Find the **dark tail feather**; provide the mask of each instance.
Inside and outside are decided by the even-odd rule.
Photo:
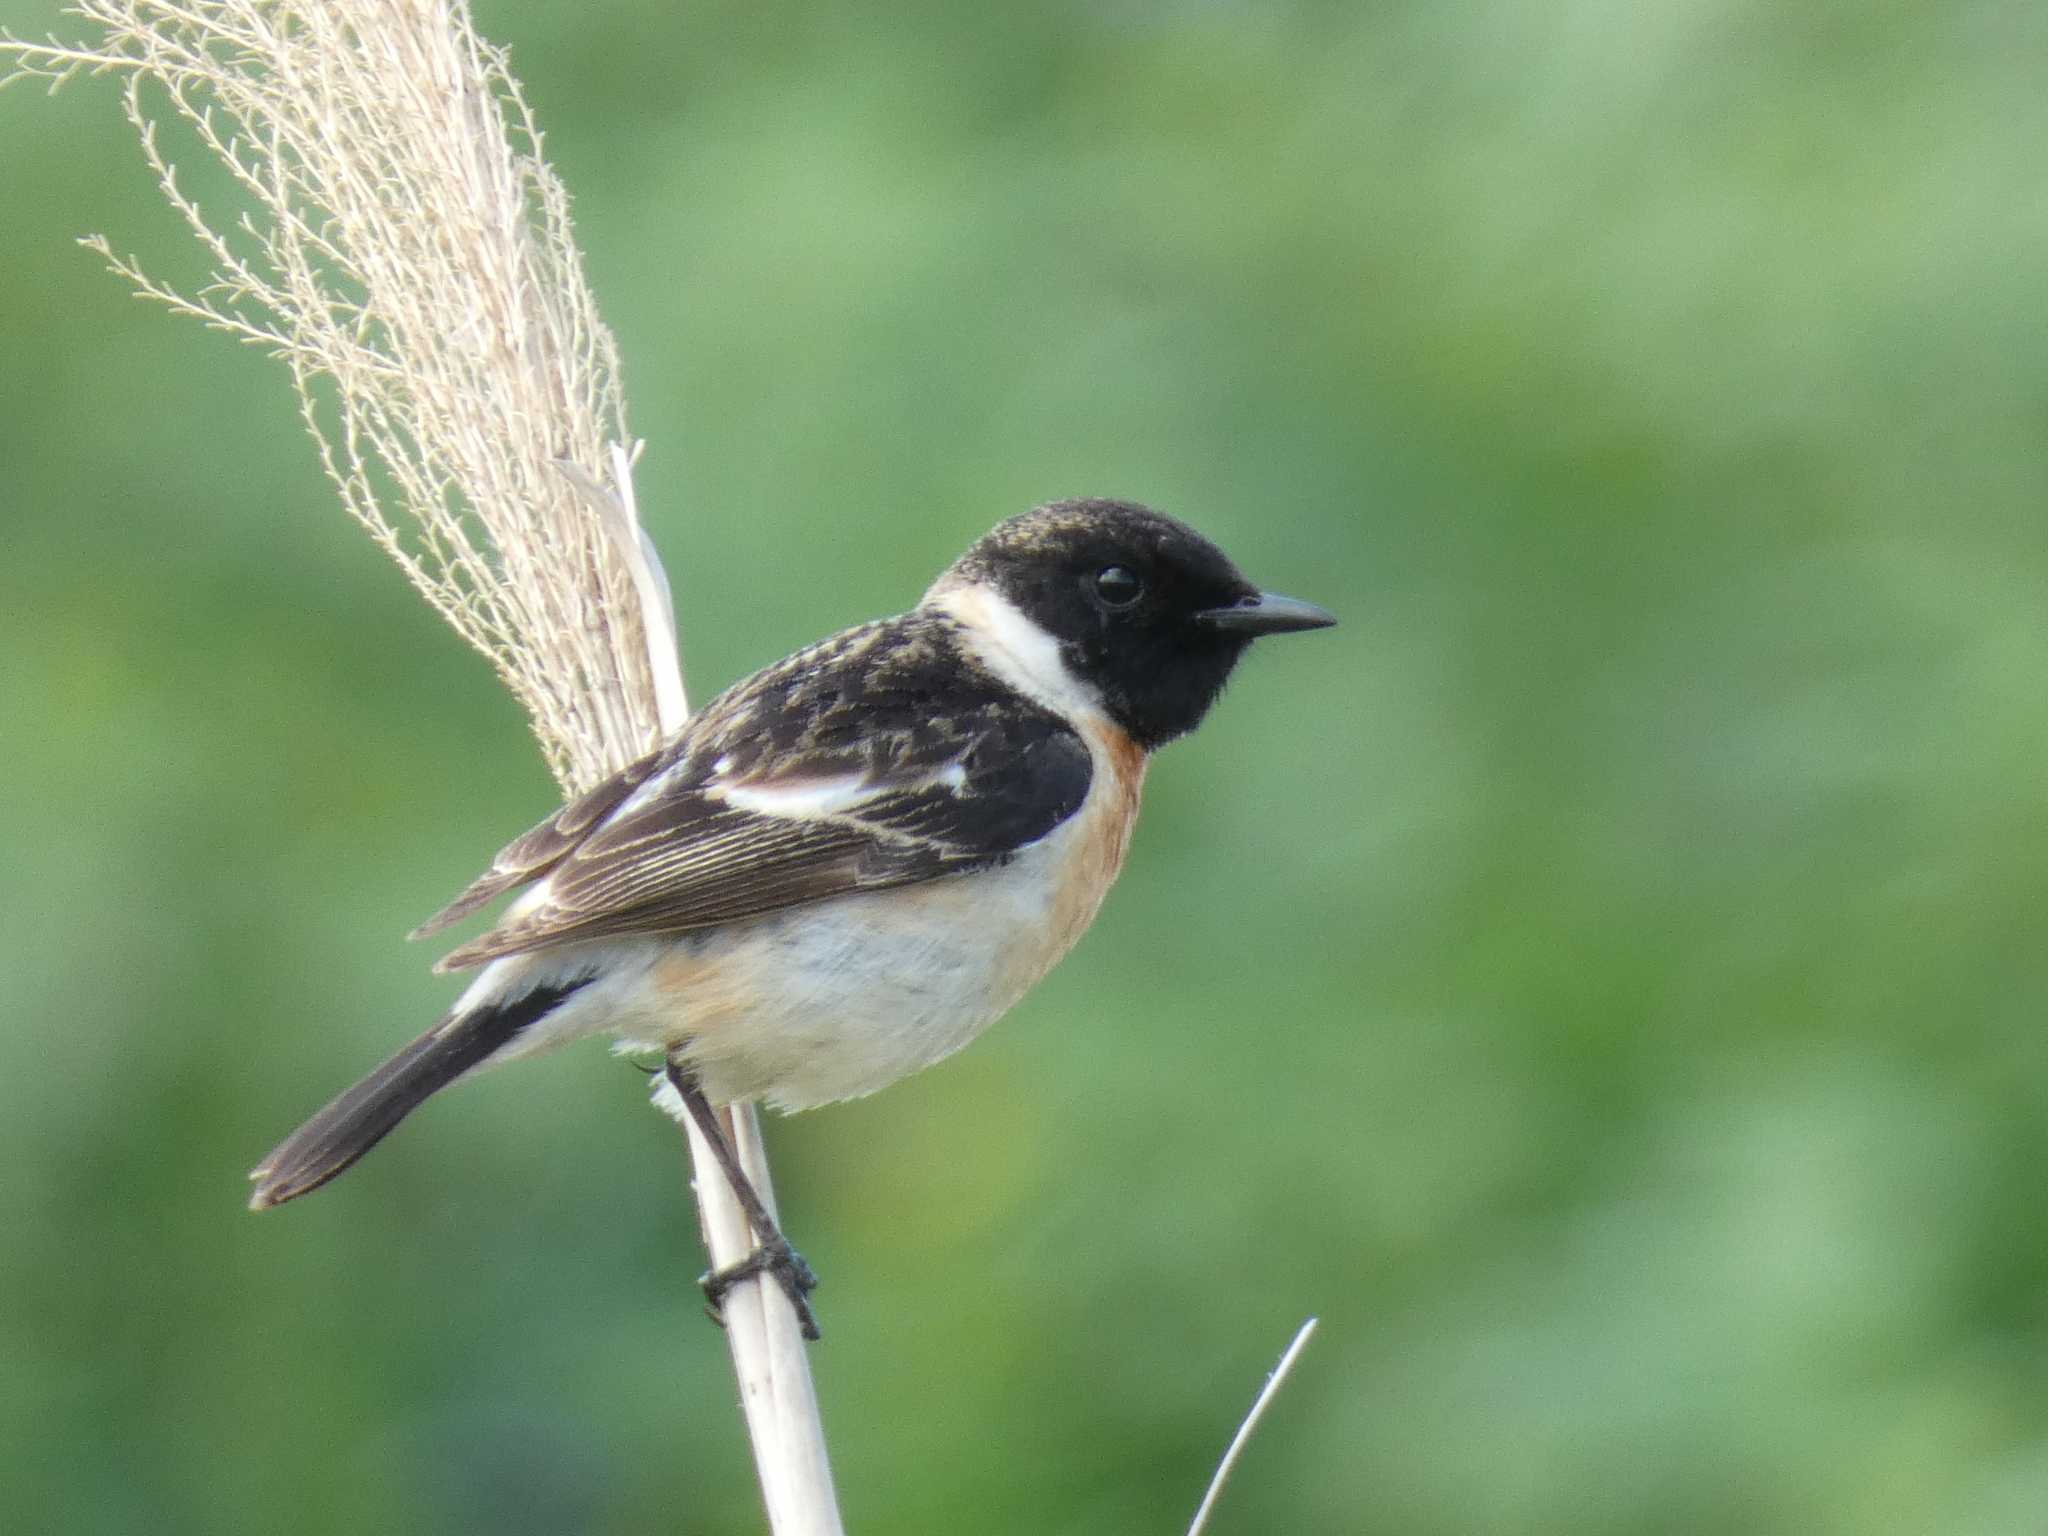
[[[483,1009],[456,1020],[445,1019],[344,1091],[276,1147],[250,1175],[256,1186],[249,1201],[252,1210],[264,1210],[311,1192],[346,1170],[436,1091],[486,1060],[586,982],[581,980],[563,986],[543,987],[498,1007]]]

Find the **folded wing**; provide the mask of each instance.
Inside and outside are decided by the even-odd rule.
[[[542,881],[505,922],[445,957],[436,969],[462,969],[497,957],[566,942],[700,928],[856,892],[908,885],[997,863],[1048,834],[1082,805],[1093,773],[1087,746],[1057,715],[1004,702],[963,712],[938,729],[928,715],[899,731],[871,719],[860,738],[824,745],[813,732],[783,751],[755,754],[739,773],[718,742],[684,739],[584,796],[501,852],[492,869],[421,930],[431,932],[526,881]]]

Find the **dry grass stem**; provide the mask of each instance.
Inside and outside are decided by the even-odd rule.
[[[1188,1530],[1187,1536],[1201,1536],[1228,1479],[1248,1442],[1318,1325],[1318,1319],[1310,1318],[1304,1322],[1279,1360],[1227,1448]]]

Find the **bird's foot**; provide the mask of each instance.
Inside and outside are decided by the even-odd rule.
[[[819,1284],[814,1270],[779,1232],[755,1248],[747,1257],[727,1267],[704,1274],[698,1281],[707,1299],[707,1314],[724,1327],[723,1306],[725,1298],[736,1285],[765,1273],[773,1276],[788,1297],[798,1319],[804,1339],[815,1341],[821,1337],[815,1317],[806,1297]]]

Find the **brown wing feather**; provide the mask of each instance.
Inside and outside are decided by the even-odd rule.
[[[676,744],[669,744],[650,753],[563,806],[554,815],[501,849],[493,858],[492,865],[453,900],[414,929],[407,937],[415,941],[439,932],[485,906],[504,893],[544,875],[574,849],[589,831],[664,763],[675,759]]]
[[[1092,769],[1087,747],[1060,717],[1020,699],[965,661],[947,620],[914,615],[838,636],[738,685],[706,708],[669,746],[597,788],[516,842],[432,924],[452,921],[518,884],[546,876],[546,900],[445,956],[436,969],[458,969],[548,945],[633,933],[685,931],[857,891],[907,884],[994,863],[1052,830],[1085,799]],[[863,798],[842,809],[763,811],[732,804],[727,793],[792,791],[822,780],[860,781]]]

